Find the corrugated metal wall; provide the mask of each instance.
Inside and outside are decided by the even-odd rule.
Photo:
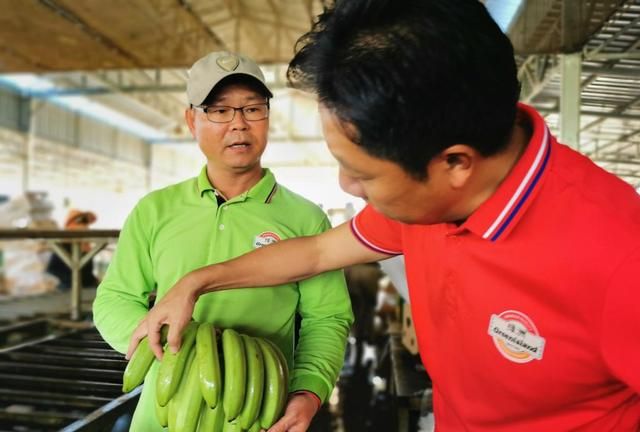
[[[54,218],[61,222],[69,207],[89,208],[99,214],[98,226],[109,227],[119,227],[136,202],[153,188],[161,187],[184,179],[181,168],[192,163],[190,158],[182,160],[179,151],[170,151],[160,150],[161,157],[157,158],[158,165],[153,161],[151,145],[136,137],[95,120],[42,101],[30,101],[13,94],[0,91],[0,194],[14,197],[28,190],[48,191],[50,199],[55,206]],[[30,112],[33,116],[34,135],[28,134]]]
[[[35,116],[35,132],[37,136],[78,148],[86,149],[99,154],[145,166],[149,166],[149,145],[144,141],[111,126],[48,103],[35,102],[32,112]]]
[[[16,130],[22,130],[26,129],[27,123],[26,124],[27,118],[25,110],[27,104],[26,99],[22,98],[18,95],[0,90],[0,127]]]
[[[25,141],[24,135],[16,131],[4,128],[0,128],[0,194],[5,195],[14,196],[22,192],[23,188],[24,158]]]

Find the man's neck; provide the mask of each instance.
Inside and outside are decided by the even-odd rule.
[[[229,172],[221,170],[217,170],[208,164],[207,167],[207,176],[212,185],[219,194],[226,200],[231,199],[246,192],[259,182],[263,175],[263,169],[259,166],[245,172]]]
[[[483,159],[478,166],[476,170],[475,179],[472,183],[475,187],[470,191],[465,213],[466,215],[465,219],[469,216],[483,203],[493,195],[512,170],[526,149],[531,136],[531,131],[525,120],[518,118],[515,124],[507,147],[499,153],[493,156]]]

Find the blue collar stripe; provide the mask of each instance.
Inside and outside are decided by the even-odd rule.
[[[499,238],[502,233],[508,226],[533,190],[540,178],[545,169],[547,163],[551,152],[550,142],[547,142],[547,147],[546,154],[540,168],[532,181],[529,186],[512,211],[500,227],[489,240],[495,241]]]

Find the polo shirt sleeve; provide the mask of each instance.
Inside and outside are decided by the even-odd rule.
[[[401,223],[390,219],[386,217],[377,211],[371,206],[367,205],[363,210],[352,219],[351,224],[351,228],[354,235],[363,245],[377,252],[392,255],[397,255],[402,254],[402,246]]]
[[[299,302],[297,312],[301,318],[301,323],[298,342],[295,349],[294,362],[290,383],[290,392],[305,390],[316,394],[322,402],[327,400],[335,384],[343,364],[347,337],[353,318],[350,301],[343,273],[342,271],[330,271],[299,282]],[[325,217],[318,228],[311,235],[330,229],[330,223]]]
[[[601,346],[605,360],[613,374],[623,382],[640,394],[640,249],[638,249],[626,260],[619,265],[610,282],[602,320]]]
[[[149,237],[145,230],[150,224],[138,204],[127,219],[120,234],[116,249],[103,281],[99,285],[93,305],[93,317],[96,327],[106,342],[116,350],[122,353],[126,352],[132,333],[148,311],[149,294],[155,285],[152,270],[152,265],[149,249]]]

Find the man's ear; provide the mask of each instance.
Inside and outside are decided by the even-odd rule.
[[[445,149],[441,154],[442,162],[446,165],[445,169],[447,173],[451,187],[455,189],[459,189],[464,187],[471,176],[479,155],[475,149],[467,145],[461,144],[456,144]]]
[[[193,138],[195,138],[195,110],[190,107],[185,109],[185,113],[184,114],[186,123],[190,131]]]

